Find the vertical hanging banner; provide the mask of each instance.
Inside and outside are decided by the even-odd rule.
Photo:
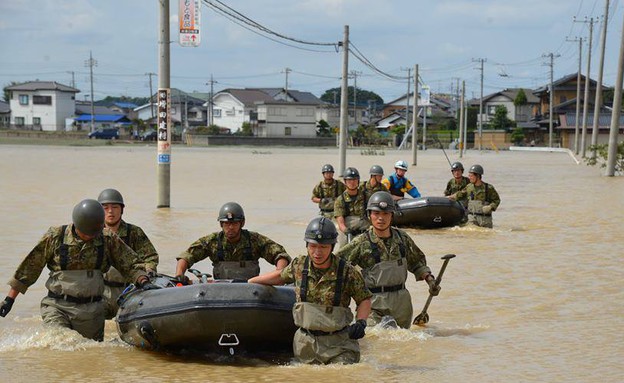
[[[420,96],[418,102],[418,106],[429,106],[431,105],[430,100],[430,87],[427,85],[423,85],[421,88]]]
[[[171,130],[172,128],[170,111],[171,107],[171,103],[170,88],[158,88],[158,100],[157,105],[158,109],[157,126],[158,158],[158,164],[170,164],[171,160]]]
[[[197,47],[200,43],[200,31],[201,9],[201,5],[200,0],[179,0],[179,42],[182,47]]]

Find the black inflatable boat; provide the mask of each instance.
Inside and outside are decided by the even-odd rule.
[[[295,302],[294,288],[287,286],[268,286],[244,283],[234,283],[230,280],[218,281],[208,281],[185,286],[176,286],[170,277],[160,276],[153,282],[163,288],[143,291],[139,289],[132,290],[122,295],[116,321],[119,335],[123,341],[132,345],[149,349],[187,349],[211,351],[228,350],[232,354],[237,350],[251,351],[258,350],[277,352],[292,352],[292,341],[296,328],[293,321],[292,308]]]
[[[428,228],[436,228],[454,226],[459,224],[462,220],[464,216],[464,208],[459,202],[450,200],[445,197],[421,197],[419,198],[405,198],[397,201],[396,206],[397,209],[394,215],[393,221],[393,225],[400,226]]]

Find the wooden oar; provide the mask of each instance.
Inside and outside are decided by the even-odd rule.
[[[421,313],[414,318],[413,323],[415,325],[422,326],[429,322],[429,316],[427,310],[434,296],[430,293],[425,305]],[[453,254],[448,254],[441,257],[444,261],[439,273],[435,281],[435,285],[436,287],[440,285],[443,275],[449,261],[457,255]]]

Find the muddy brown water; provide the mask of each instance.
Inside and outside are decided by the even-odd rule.
[[[431,320],[427,327],[404,330],[370,329],[362,342],[362,363],[351,366],[309,366],[265,358],[148,352],[125,345],[118,337],[114,321],[107,322],[105,342],[88,341],[70,331],[42,327],[38,305],[45,292],[46,270],[26,294],[19,296],[9,316],[0,319],[0,381],[30,382],[121,381],[164,382],[200,381],[219,382],[314,382],[328,380],[372,382],[576,382],[597,379],[606,382],[621,382],[624,375],[624,281],[623,265],[624,177],[603,177],[599,169],[576,164],[566,153],[546,153],[469,151],[462,161],[466,167],[477,162],[485,167],[485,181],[496,186],[503,201],[495,214],[493,230],[466,227],[431,230],[407,229],[424,252],[436,275],[442,263],[439,257],[450,252],[458,255],[447,267],[440,296],[433,300],[429,312]],[[308,221],[318,212],[310,200],[312,187],[321,179],[320,169],[326,162],[338,167],[338,149],[219,147],[197,148],[175,147],[172,154],[171,209],[156,209],[156,148],[152,146],[115,146],[91,147],[5,145],[0,147],[0,277],[7,282],[21,260],[50,226],[70,222],[72,206],[83,198],[95,198],[102,189],[112,187],[122,191],[127,207],[123,218],[144,228],[161,255],[159,271],[174,274],[176,256],[198,237],[217,230],[216,213],[224,201],[237,201],[246,209],[247,228],[265,234],[283,244],[292,256],[304,252],[303,232]],[[407,172],[423,195],[441,195],[450,176],[448,163],[440,150],[419,151],[418,164]],[[412,158],[408,151],[385,150],[369,156],[353,148],[347,152],[347,164],[366,174],[372,164],[380,164],[389,173],[395,160]],[[417,315],[427,298],[426,286],[410,277],[408,284]],[[212,266],[204,261],[196,268],[209,272]],[[458,153],[447,152],[453,162]]]

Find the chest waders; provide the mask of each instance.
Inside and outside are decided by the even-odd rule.
[[[485,215],[482,210],[484,205],[488,205],[490,203],[488,199],[488,186],[490,185],[484,182],[485,189],[484,194],[484,199],[483,201],[475,199],[475,194],[473,190],[468,196],[468,213],[471,219],[471,222],[478,226],[492,228],[493,224],[491,213]]]
[[[259,275],[260,271],[259,261],[253,258],[250,235],[248,230],[241,230],[241,240],[245,241],[245,246],[242,259],[237,261],[225,261],[225,252],[223,244],[224,238],[223,232],[219,233],[217,241],[217,262],[213,263],[213,273],[215,279],[242,279],[246,280],[255,276]]]
[[[66,224],[61,229],[61,243],[58,249],[60,261],[60,270],[50,272],[46,285],[48,293],[41,303],[41,313],[44,323],[56,325],[73,329],[85,337],[99,341],[103,340],[104,328],[104,306],[101,302],[104,288],[103,275],[101,270],[104,258],[104,239],[101,234],[99,238],[101,243],[96,248],[97,255],[95,269],[67,270],[70,256],[68,246],[65,241]]]
[[[128,286],[129,284],[119,271],[115,268],[111,266],[109,270],[104,275],[104,281],[105,289],[104,287],[103,297],[105,301],[105,312],[106,319],[112,319],[116,315],[118,308],[117,299]],[[126,235],[120,237],[125,244],[134,250],[130,243],[131,233],[134,226],[126,222]]]
[[[345,222],[345,225],[348,229],[350,234],[354,237],[364,232],[369,229],[370,224],[366,216],[366,209],[363,210],[361,215],[357,215],[355,209],[352,205],[352,202],[356,202],[357,199],[360,193],[358,189],[358,193],[355,197],[355,201],[347,201],[345,198],[345,214],[344,218]],[[367,192],[363,191],[364,204],[366,204],[366,193]]]

